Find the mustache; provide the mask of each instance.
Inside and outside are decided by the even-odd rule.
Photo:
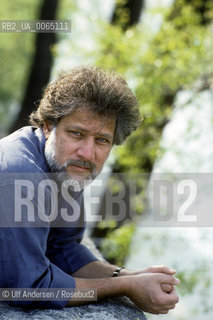
[[[71,160],[73,159],[66,161],[61,167],[60,165],[60,170],[64,170],[65,169],[69,166],[71,165],[78,166],[91,170],[91,172],[95,171],[96,169],[96,165],[89,161],[77,160]]]

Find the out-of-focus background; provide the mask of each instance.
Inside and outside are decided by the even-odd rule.
[[[111,262],[131,268],[139,268],[154,264],[166,264],[177,269],[177,276],[182,280],[179,287],[180,301],[176,309],[160,319],[183,320],[208,320],[213,318],[213,285],[212,281],[213,243],[213,230],[206,225],[190,227],[144,227],[142,219],[143,215],[149,211],[148,182],[159,173],[192,173],[212,175],[213,171],[213,35],[213,2],[209,0],[91,0],[30,0],[1,0],[0,20],[46,20],[63,19],[72,20],[72,31],[68,33],[0,33],[0,138],[27,124],[29,114],[38,105],[46,84],[60,73],[80,64],[94,64],[107,68],[112,68],[125,76],[129,85],[135,92],[140,102],[141,113],[144,119],[142,126],[130,137],[122,147],[116,148],[108,162],[106,171],[108,176],[112,176],[108,183],[108,187],[114,195],[119,194],[121,185],[115,181],[114,173],[122,172],[122,184],[128,186],[127,173],[132,173],[131,179],[136,180],[136,190],[126,205],[131,213],[131,219],[124,216],[119,222],[111,216],[92,226],[89,231],[106,258]],[[101,214],[105,209],[106,194],[102,199]],[[147,315],[149,319],[159,319],[159,316]],[[212,191],[208,188],[209,198]]]

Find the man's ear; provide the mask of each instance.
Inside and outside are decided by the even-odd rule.
[[[46,121],[45,121],[43,125],[43,132],[47,141],[48,137],[49,138],[50,133],[52,129],[52,124],[50,122]]]

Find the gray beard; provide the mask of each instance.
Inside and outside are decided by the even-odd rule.
[[[82,190],[96,178],[99,173],[96,169],[94,164],[90,162],[81,160],[73,160],[71,159],[67,161],[63,164],[61,165],[57,163],[55,148],[56,150],[56,127],[53,127],[53,128],[47,141],[46,141],[44,153],[45,153],[45,157],[50,168],[52,173],[55,173],[55,177],[58,181],[58,182],[62,183],[68,180],[69,180],[70,185],[76,186],[76,183],[79,184],[79,190],[78,191]],[[66,168],[70,165],[78,165],[87,168],[91,170],[91,173],[88,177],[84,178],[79,178],[74,177],[66,172]]]

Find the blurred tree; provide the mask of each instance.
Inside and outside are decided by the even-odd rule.
[[[111,23],[115,25],[120,25],[124,31],[126,30],[130,27],[137,24],[139,21],[141,14],[142,11],[144,7],[144,0],[116,0],[115,8],[111,19]]]
[[[37,33],[35,43],[35,52],[32,64],[26,89],[21,107],[21,109],[15,122],[12,126],[10,130],[11,132],[23,126],[28,124],[28,117],[31,112],[33,108],[35,103],[41,98],[43,89],[49,81],[50,75],[53,59],[51,51],[51,47],[56,43],[56,37],[55,33]],[[41,7],[39,16],[39,20],[55,20],[56,16],[57,8],[58,4],[58,0],[42,0]]]
[[[141,14],[144,7],[144,0],[116,0],[115,7],[112,15],[111,22],[112,25],[121,28],[121,32],[123,33],[133,26],[139,23]],[[114,227],[109,227],[110,219],[107,225],[107,223],[100,225],[100,224],[92,230],[92,237],[95,238],[104,237],[110,229],[110,233],[111,231],[116,228],[124,222],[120,220],[119,224],[114,224]],[[102,197],[100,209],[102,216],[105,216],[106,210],[106,202],[107,194],[108,190],[106,190]],[[114,46],[112,42],[108,42],[109,46],[105,47],[103,54],[108,54]],[[129,213],[131,210],[129,204],[127,204],[128,199],[126,196],[126,204],[129,208]],[[125,193],[128,194],[128,192]],[[128,55],[127,58],[128,60]]]
[[[10,124],[16,115],[16,110],[18,110],[20,100],[22,96],[22,92],[26,79],[26,74],[30,66],[30,62],[33,55],[34,49],[32,45],[35,34],[33,33],[7,33],[2,32],[0,35],[0,76],[1,80],[0,85],[0,116],[1,120],[0,125],[0,135],[4,135]],[[0,20],[33,20],[37,18],[36,13],[41,1],[35,0],[30,1],[26,7],[26,0],[18,0],[14,2],[3,0],[1,3]]]
[[[184,6],[188,5],[193,8],[193,10],[197,15],[198,18],[201,25],[206,25],[212,22],[212,5],[210,1],[208,0],[180,0],[176,0],[173,5],[171,12],[169,16],[169,20],[170,18],[171,20],[178,17],[181,13],[181,7]]]

